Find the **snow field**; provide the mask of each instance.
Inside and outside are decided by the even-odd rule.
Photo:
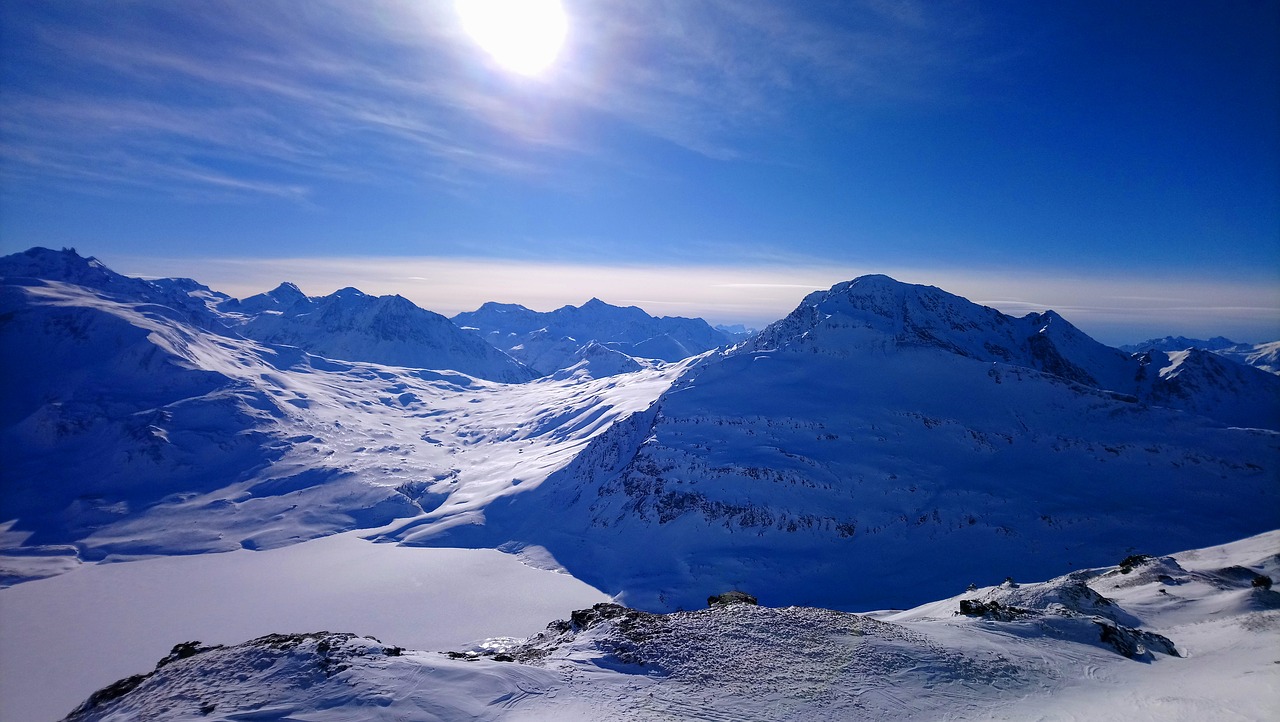
[[[25,722],[59,719],[97,689],[129,675],[148,671],[176,643],[196,640],[209,644],[233,644],[268,633],[352,631],[413,649],[450,649],[492,636],[529,636],[568,611],[609,599],[601,593],[567,575],[524,566],[515,557],[492,550],[429,549],[370,543],[349,532],[269,551],[167,557],[115,564],[85,565],[58,576],[0,590],[0,721]]]

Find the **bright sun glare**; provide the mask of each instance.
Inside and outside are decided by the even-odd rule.
[[[514,72],[529,76],[537,75],[549,67],[558,55],[568,30],[568,21],[560,0],[456,0],[456,8],[466,32],[502,66]]]

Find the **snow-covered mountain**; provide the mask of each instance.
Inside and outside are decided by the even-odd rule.
[[[578,350],[591,341],[634,357],[675,362],[725,345],[733,340],[730,335],[715,329],[702,320],[679,317],[653,317],[636,307],[617,307],[594,298],[579,307],[568,305],[553,311],[540,313],[516,304],[486,303],[475,311],[460,313],[452,318],[455,323],[479,334],[491,344],[505,351],[544,376],[577,363]]]
[[[866,276],[808,296],[788,317],[772,325],[739,347],[738,353],[784,349],[837,357],[920,348],[943,350],[964,358],[1035,369],[1088,387],[1134,396],[1138,401],[1205,414],[1224,423],[1280,430],[1280,379],[1204,353],[1162,353],[1128,354],[1095,341],[1051,310],[1015,318],[933,287],[900,283],[885,276]]]
[[[1210,339],[1198,339],[1181,336],[1166,336],[1162,338],[1153,338],[1134,344],[1129,344],[1118,346],[1121,350],[1132,353],[1140,353],[1151,350],[1170,351],[1180,351],[1192,348],[1215,351],[1241,345],[1236,342],[1221,336],[1217,336]]]
[[[1097,343],[1052,312],[1012,318],[944,292],[873,275],[808,296],[793,313],[740,346],[697,362],[642,413],[620,420],[538,488],[486,505],[484,525],[458,525],[446,515],[408,521],[386,538],[417,544],[496,546],[505,542],[543,547],[576,576],[650,610],[689,607],[708,586],[775,590],[779,602],[855,609],[923,601],[933,588],[961,586],[993,567],[1021,577],[1038,577],[1059,568],[1097,564],[1135,545],[1168,550],[1274,528],[1280,453],[1275,412],[1280,395],[1274,376],[1212,356],[1135,357]],[[919,565],[943,559],[924,582]]]
[[[1208,354],[1127,354],[1097,343],[1052,312],[1015,319],[936,289],[871,275],[807,297],[793,313],[733,349],[672,364],[643,363],[600,344],[580,346],[565,372],[524,384],[497,384],[459,373],[335,359],[243,336],[245,327],[296,319],[313,348],[352,337],[418,316],[401,303],[348,291],[313,300],[290,287],[236,302],[190,281],[128,280],[71,253],[33,252],[4,258],[0,337],[7,351],[0,433],[6,456],[0,563],[11,582],[58,572],[84,560],[281,546],[346,529],[380,527],[378,538],[407,544],[502,548],[536,565],[556,567],[648,610],[689,607],[707,587],[745,586],[774,592],[777,601],[851,609],[916,602],[996,568],[1027,578],[1111,559],[1133,545],[1164,552],[1273,528],[1280,461],[1276,377]],[[919,564],[948,558],[922,583]]]
[[[1192,349],[1208,351],[1275,374],[1280,374],[1280,341],[1255,344],[1239,343],[1220,336],[1209,339],[1196,339],[1179,336],[1168,336],[1163,338],[1151,339],[1140,343],[1121,346],[1120,349],[1132,353],[1144,353],[1150,351],[1177,352]]]
[[[742,324],[734,324],[730,325],[718,324],[714,326],[715,330],[719,331],[727,335],[733,341],[737,341],[744,340],[748,337],[755,334],[759,329],[749,328]]]
[[[340,293],[324,299],[308,299],[285,288],[222,311],[228,299],[188,280],[145,281],[121,276],[73,253],[38,249],[0,259],[0,348],[4,348],[0,403],[0,442],[5,458],[0,499],[0,579],[9,582],[56,573],[82,561],[157,553],[185,553],[279,546],[342,530],[380,525],[398,517],[421,515],[452,486],[479,477],[493,494],[514,479],[491,480],[483,450],[494,435],[510,443],[514,475],[534,479],[568,460],[564,456],[629,408],[633,387],[666,383],[661,374],[622,384],[579,378],[554,388],[497,385],[465,374],[326,359],[289,346],[257,342],[239,332],[273,311],[272,328],[286,328],[284,314],[310,307],[295,316],[317,346],[333,349],[380,332],[382,321],[401,331],[424,319],[465,351],[480,343],[440,317],[424,316],[399,300]],[[488,348],[487,355],[457,358],[484,363],[500,352]],[[546,406],[564,413],[577,409],[583,416],[549,414]],[[498,369],[523,370],[509,358]],[[640,393],[645,405],[654,391]]]
[[[284,283],[272,291],[239,301],[231,300],[220,305],[220,309],[245,314],[244,322],[236,329],[244,336],[271,344],[296,346],[310,353],[330,358],[406,367],[448,369],[495,381],[517,383],[532,379],[534,374],[520,363],[471,334],[463,333],[446,317],[420,308],[401,296],[369,296],[354,288],[345,288],[323,297],[308,298],[294,284]]]
[[[604,602],[576,612],[529,639],[489,638],[460,651],[413,651],[368,637],[328,632],[273,634],[232,646],[180,642],[154,666],[96,692],[66,718],[70,722],[117,719],[499,720],[510,719],[598,720],[1021,719],[1265,719],[1274,712],[1280,594],[1269,587],[1280,572],[1280,531],[1218,547],[1155,558],[1131,555],[1118,566],[1081,570],[1043,582],[988,585],[902,612],[855,614],[821,609],[718,602],[700,610],[657,615]]]

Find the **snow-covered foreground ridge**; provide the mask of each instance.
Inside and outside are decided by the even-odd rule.
[[[1097,343],[1052,312],[1013,318],[934,288],[869,275],[808,296],[793,313],[736,347],[673,363],[648,362],[613,376],[626,356],[602,347],[572,369],[530,382],[505,384],[446,369],[431,370],[340,358],[366,352],[388,361],[407,347],[443,349],[492,372],[522,368],[456,328],[448,330],[391,297],[372,299],[351,288],[317,301],[287,287],[236,303],[192,281],[128,279],[71,252],[33,251],[0,259],[0,338],[6,361],[0,432],[7,460],[0,509],[8,581],[48,575],[88,560],[275,547],[354,528],[385,542],[503,549],[535,565],[562,569],[636,607],[657,611],[694,607],[711,588],[747,587],[779,603],[852,609],[912,605],[993,574],[1033,578],[1111,561],[1138,547],[1158,553],[1219,542],[1275,528],[1280,463],[1280,378],[1203,351],[1127,354]]]
[[[1158,720],[1267,719],[1280,701],[1280,594],[1269,587],[1280,571],[1280,531],[1226,545],[1155,558],[1133,555],[1118,566],[1078,571],[1046,582],[978,588],[907,611],[855,614],[804,607],[773,608],[721,603],[704,610],[657,615],[606,603],[580,610],[530,639],[491,638],[462,651],[415,651],[346,633],[270,635],[227,648],[182,642],[151,671],[129,677],[97,692],[66,719],[73,721],[131,719],[524,720],[1101,719]]]

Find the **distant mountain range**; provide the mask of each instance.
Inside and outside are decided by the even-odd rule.
[[[240,323],[234,329],[246,337],[271,344],[295,346],[313,354],[330,358],[416,368],[451,369],[489,380],[512,383],[530,380],[535,375],[516,360],[469,334],[464,333],[444,316],[420,308],[401,296],[369,296],[354,288],[344,288],[324,297],[308,298],[292,283],[283,283],[274,290],[239,301],[230,298],[216,308]]]
[[[697,319],[662,319],[595,301],[545,314],[493,303],[457,320],[481,332],[466,332],[398,297],[372,297],[351,289],[311,299],[290,284],[238,302],[190,280],[129,279],[69,251],[34,250],[0,259],[0,343],[5,348],[0,438],[5,460],[0,510],[0,572],[9,583],[51,574],[87,560],[281,546],[346,529],[384,527],[380,539],[408,544],[501,548],[538,565],[551,564],[647,610],[697,605],[710,587],[767,590],[776,602],[850,608],[922,602],[995,570],[1029,579],[1112,561],[1134,546],[1157,552],[1216,543],[1275,528],[1280,461],[1280,377],[1207,351],[1126,352],[1099,344],[1052,311],[1015,318],[937,289],[868,275],[807,296],[791,314],[737,345],[711,352],[725,337]],[[483,343],[496,334],[527,364]]]
[[[674,362],[732,343],[737,336],[713,328],[703,320],[678,317],[653,317],[636,307],[617,307],[594,298],[579,307],[568,305],[549,312],[537,312],[520,305],[489,302],[472,312],[459,313],[452,320],[464,328],[474,331],[491,344],[518,359],[543,376],[580,361],[582,348],[593,342],[634,357]]]
[[[1208,351],[1272,373],[1280,374],[1280,341],[1276,341],[1256,344],[1238,343],[1220,336],[1209,339],[1195,339],[1179,336],[1167,336],[1159,339],[1150,339],[1141,343],[1119,346],[1121,350],[1132,353],[1144,353],[1148,351],[1176,352],[1192,349]]]

